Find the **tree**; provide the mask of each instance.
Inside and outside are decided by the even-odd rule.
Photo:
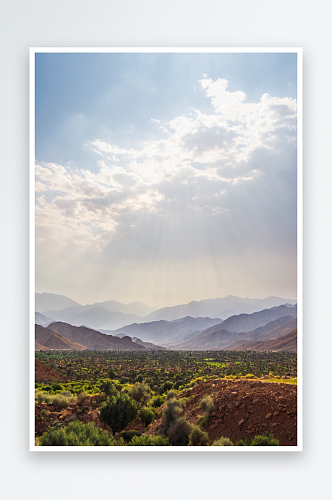
[[[134,386],[130,389],[129,393],[130,397],[136,401],[139,409],[146,405],[151,398],[151,391],[148,385],[144,383],[140,383],[138,382],[134,384]]]
[[[184,417],[180,417],[170,426],[167,432],[167,436],[172,446],[188,446],[189,442],[189,436],[192,431],[192,426]]]
[[[162,432],[166,432],[169,428],[175,421],[179,419],[183,411],[183,402],[174,398],[175,399],[168,400],[162,413],[162,423],[161,430]]]
[[[102,392],[104,392],[106,397],[108,396],[112,396],[116,394],[118,392],[116,387],[114,383],[110,380],[105,380],[101,387]]]
[[[154,419],[154,412],[146,408],[144,408],[139,412],[138,416],[140,419],[143,425],[146,426],[150,424],[151,424]]]
[[[127,394],[119,394],[120,393],[110,398],[108,397],[101,407],[100,412],[100,421],[110,426],[114,435],[115,432],[120,432],[125,429],[128,424],[133,421],[137,419],[137,403],[130,398]]]

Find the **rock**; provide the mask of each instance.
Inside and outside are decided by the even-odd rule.
[[[69,422],[77,420],[77,418],[78,418],[76,414],[74,414],[70,416],[67,421]]]
[[[279,415],[280,412],[276,410],[273,414],[273,416],[275,416]]]
[[[242,419],[240,420],[238,425],[240,426],[244,423],[244,419]]]
[[[257,398],[253,400],[253,404],[254,404],[261,401],[259,398]]]
[[[218,424],[214,424],[212,425],[211,425],[210,429],[213,430],[217,428],[218,426]]]
[[[269,413],[264,417],[267,419],[271,418],[272,414],[270,413]]]

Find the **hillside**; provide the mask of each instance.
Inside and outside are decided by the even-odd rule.
[[[188,398],[184,410],[187,420],[192,424],[197,424],[204,412],[199,408],[199,403],[204,396],[212,396],[215,409],[205,429],[211,442],[223,436],[229,437],[233,443],[245,437],[253,437],[258,434],[264,434],[265,431],[272,432],[281,446],[295,446],[297,442],[297,386],[292,384],[281,384],[264,381],[232,380],[220,380],[216,379],[201,383],[189,390],[185,391],[178,396]],[[161,426],[161,418],[154,421],[147,432],[149,434],[157,434]]]
[[[175,350],[204,350],[227,349],[237,347],[238,350],[245,350],[249,349],[248,344],[251,340],[251,345],[254,345],[253,341],[267,341],[288,334],[296,328],[296,319],[289,314],[276,320],[270,321],[263,326],[260,326],[251,331],[235,331],[227,330],[225,326],[236,328],[239,323],[243,328],[247,328],[247,325],[258,324],[265,321],[270,317],[276,317],[284,311],[288,312],[291,309],[284,306],[279,306],[278,308],[274,308],[249,315],[246,314],[232,317],[221,323],[208,328],[186,341],[177,343],[170,343],[168,347]],[[294,313],[293,307],[290,311]]]
[[[290,352],[297,352],[297,329],[278,338],[273,339],[264,341],[250,341],[238,342],[229,345],[224,349],[229,350],[241,350],[264,351],[268,351],[281,352],[285,351]]]
[[[101,350],[139,351],[148,349],[145,345],[141,345],[135,342],[134,343],[130,337],[124,337],[120,338],[115,336],[104,334],[86,327],[79,327],[61,322],[56,322],[49,325],[49,328],[60,334],[67,339],[74,342],[78,342],[83,345],[88,349]]]
[[[45,328],[40,325],[35,325],[35,340],[37,345],[41,345],[49,349],[62,350],[62,349],[71,350],[85,350],[85,346],[77,342],[72,341],[67,339],[58,333],[51,330],[52,329]]]

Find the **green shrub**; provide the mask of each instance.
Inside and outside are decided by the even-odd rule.
[[[182,404],[184,403],[180,400],[173,399],[166,401],[166,405],[162,413],[162,421],[161,432],[166,432],[171,425],[178,419],[179,419],[183,411]]]
[[[279,446],[279,441],[275,439],[274,438],[273,434],[268,434],[270,433],[265,432],[265,434],[256,436],[254,438],[251,442],[250,446]]]
[[[150,410],[145,408],[146,409],[142,409],[139,413],[138,416],[144,426],[147,426],[153,422],[154,418],[154,412]]]
[[[112,396],[116,394],[118,392],[115,384],[110,380],[107,380],[103,382],[100,388],[102,392],[104,392],[106,397],[108,396]]]
[[[201,446],[209,443],[209,438],[207,433],[202,431],[198,426],[194,426],[189,436],[189,446]]]
[[[122,438],[126,441],[130,441],[134,436],[138,436],[138,437],[142,435],[139,431],[131,430],[133,431],[122,431],[120,435],[120,438]]]
[[[167,393],[166,400],[166,401],[174,398],[177,396],[177,391],[175,390],[171,390]]]
[[[251,440],[247,437],[244,437],[246,438],[243,438],[237,442],[236,442],[235,446],[250,446],[250,444]]]
[[[161,436],[150,436],[144,435],[142,436],[134,436],[128,444],[128,446],[170,446],[168,438],[164,438]]]
[[[189,436],[192,431],[192,426],[184,417],[180,417],[168,428],[167,432],[167,436],[172,446],[188,446],[189,442]]]
[[[219,439],[213,442],[212,446],[234,446],[232,442],[229,438],[225,437],[220,437]]]
[[[57,383],[55,384],[53,384],[53,391],[57,391],[57,390],[61,391],[65,389],[64,388],[61,384]]]
[[[121,384],[125,384],[129,382],[129,378],[125,377],[122,377],[120,381]]]
[[[133,385],[129,392],[130,397],[136,401],[139,409],[140,409],[144,406],[150,401],[151,397],[151,392],[150,388],[147,384],[138,382]]]
[[[164,402],[164,398],[160,396],[158,396],[154,398],[153,397],[152,402],[153,406],[156,408],[160,407]]]
[[[104,431],[95,426],[92,422],[85,424],[78,421],[75,421],[70,423],[67,427],[59,427],[61,428],[52,427],[40,437],[38,445],[42,446],[114,446],[114,438],[106,431]]]
[[[126,394],[118,394],[107,399],[102,405],[100,411],[100,421],[110,426],[114,435],[115,432],[120,432],[132,421],[136,420],[137,416],[137,403],[133,400]]]
[[[213,401],[211,397],[210,396],[206,396],[204,397],[203,397],[199,404],[199,407],[209,416],[211,415],[215,408],[213,404]]]

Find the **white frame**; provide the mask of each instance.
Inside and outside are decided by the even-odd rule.
[[[269,451],[280,452],[288,452],[303,451],[303,50],[299,47],[223,47],[128,47],[30,47],[29,76],[29,220],[29,451],[47,452],[51,451],[64,452],[86,451],[93,452],[153,452],[157,451],[164,452],[263,452]],[[35,446],[35,407],[34,402],[35,354],[35,214],[35,53],[297,53],[297,102],[298,106],[297,117],[297,302],[298,312],[297,321],[298,337],[297,344],[298,348],[297,425],[297,446],[261,447],[75,447],[41,447]]]

